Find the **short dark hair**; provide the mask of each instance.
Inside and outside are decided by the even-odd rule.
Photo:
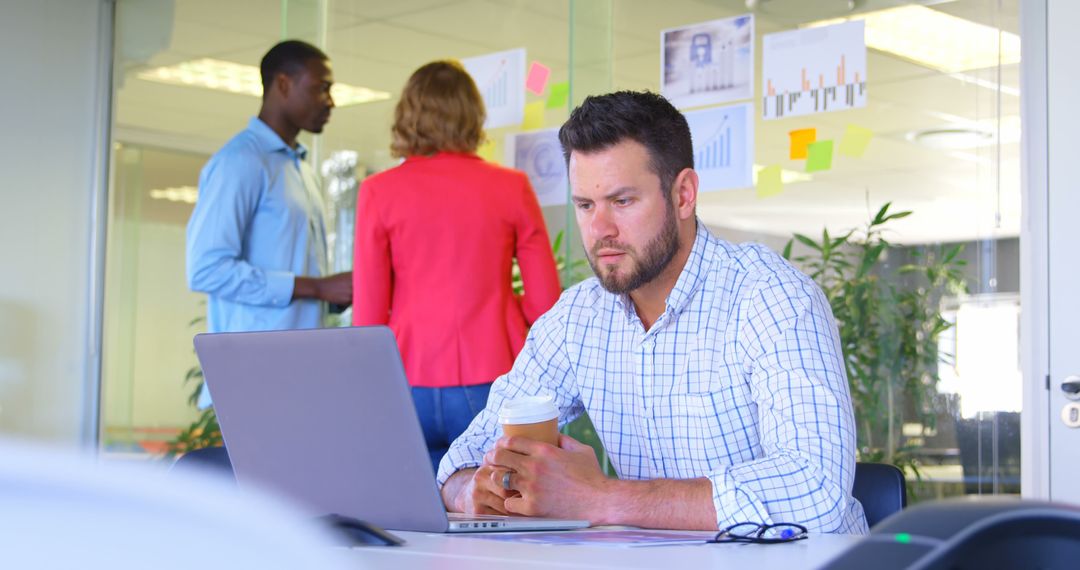
[[[662,190],[669,191],[682,169],[693,168],[693,150],[690,129],[684,116],[663,96],[647,91],[620,91],[598,96],[590,96],[572,112],[567,122],[560,128],[559,137],[567,163],[572,151],[593,152],[604,150],[626,139],[631,139],[645,146],[650,156],[650,169],[660,177]]]
[[[292,77],[304,67],[309,60],[316,59],[323,61],[329,61],[328,57],[323,51],[311,44],[298,40],[286,40],[275,45],[265,54],[260,63],[260,70],[264,96],[269,91],[275,77],[279,73],[284,73]]]

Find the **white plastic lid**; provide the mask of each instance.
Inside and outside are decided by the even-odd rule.
[[[537,396],[527,396],[515,398],[504,403],[499,413],[499,420],[501,424],[519,425],[544,422],[558,417],[558,410],[551,395],[541,395]]]

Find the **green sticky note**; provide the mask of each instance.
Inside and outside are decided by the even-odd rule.
[[[812,172],[823,171],[831,169],[833,154],[833,140],[824,140],[811,143],[807,146],[807,153],[806,172]]]
[[[546,108],[550,109],[566,107],[569,99],[569,82],[562,82],[551,84],[549,88],[549,94],[546,103]]]
[[[780,165],[772,165],[764,168],[757,173],[756,196],[760,199],[780,195],[783,191],[782,173]]]
[[[838,152],[844,155],[854,157],[861,157],[864,153],[870,141],[873,136],[873,132],[869,129],[855,125],[847,125],[845,133],[842,138],[839,145]]]
[[[544,111],[545,113],[544,101],[534,101],[525,105],[524,121],[521,126],[522,131],[541,129],[544,125]]]

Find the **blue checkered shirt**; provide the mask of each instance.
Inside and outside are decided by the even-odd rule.
[[[587,411],[619,477],[628,480],[709,478],[719,527],[739,522],[798,522],[817,532],[866,533],[867,525],[861,505],[851,496],[855,459],[855,425],[837,331],[827,301],[815,283],[762,245],[732,245],[713,237],[699,220],[697,234],[688,260],[658,320],[646,332],[628,297],[606,292],[594,277],[566,291],[556,305],[535,323],[511,371],[494,382],[487,405],[441,461],[438,477],[440,486],[457,470],[480,465],[484,454],[502,434],[496,415],[507,398],[544,393],[554,394],[562,426]]]

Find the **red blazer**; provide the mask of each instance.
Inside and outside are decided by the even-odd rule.
[[[560,293],[558,275],[540,207],[524,173],[488,163],[472,154],[440,153],[430,157],[409,157],[402,164],[363,181],[358,195],[353,274],[353,325],[388,324],[395,334],[410,384],[421,387],[451,387],[489,383],[508,371],[524,343],[528,325],[553,306]],[[517,298],[511,290],[511,262],[516,257],[521,268],[526,296]]]

